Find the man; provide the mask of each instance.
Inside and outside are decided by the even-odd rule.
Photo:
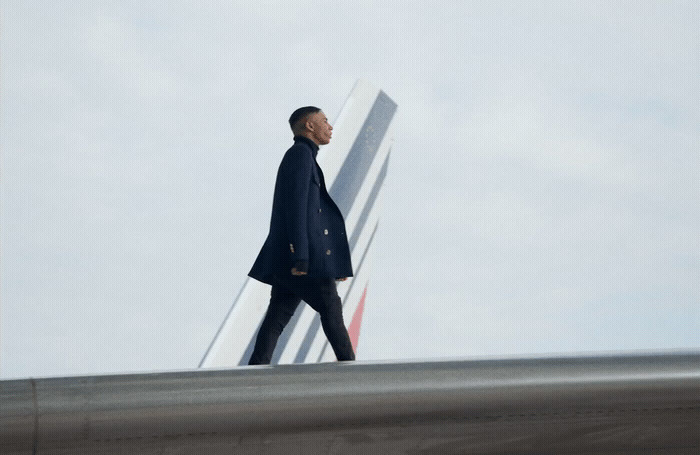
[[[294,135],[294,145],[287,150],[279,167],[276,181],[269,234],[249,274],[254,279],[272,285],[269,307],[260,328],[249,364],[269,364],[279,337],[302,299],[320,314],[323,329],[338,360],[354,360],[355,356],[349,336],[343,320],[341,300],[336,290],[336,280],[342,281],[353,275],[350,254],[343,216],[327,192],[323,174],[316,161],[319,145],[329,144],[333,129],[324,113],[318,107],[308,106],[296,110],[288,120]]]

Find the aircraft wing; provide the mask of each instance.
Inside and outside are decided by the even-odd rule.
[[[311,454],[617,454],[700,454],[700,352],[583,357],[391,363],[340,362],[313,364],[243,367],[225,370],[197,370],[184,372],[0,381],[0,452],[7,455],[32,454]]]
[[[317,161],[323,170],[329,193],[344,215],[355,276],[338,284],[338,293],[343,303],[343,314],[353,346],[357,347],[373,250],[372,246],[379,219],[381,189],[386,175],[393,137],[392,126],[397,105],[387,94],[363,80],[358,80],[333,124],[333,140],[319,151]],[[270,296],[270,286],[248,278],[199,365],[203,368],[227,367],[247,364],[253,349],[256,335],[266,311]],[[335,359],[322,330],[318,314],[307,305],[301,304],[279,338],[271,363],[311,363]]]

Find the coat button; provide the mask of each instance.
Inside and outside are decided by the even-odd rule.
[[[325,236],[326,235],[328,235],[328,231],[326,228],[324,231]]]
[[[326,252],[327,255],[330,255],[331,254],[331,250],[329,248]]]
[[[320,214],[322,211],[322,210],[320,207],[318,211]]]

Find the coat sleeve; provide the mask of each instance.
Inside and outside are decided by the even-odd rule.
[[[285,221],[286,229],[290,243],[290,250],[292,263],[309,262],[308,215],[308,197],[310,188],[313,160],[311,153],[304,148],[300,148],[289,155],[289,160],[285,169],[287,184],[285,190]]]

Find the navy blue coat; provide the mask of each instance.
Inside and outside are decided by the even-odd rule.
[[[291,268],[301,264],[301,268],[308,266],[308,276],[323,278],[353,277],[351,259],[343,216],[327,191],[322,171],[316,161],[318,146],[311,140],[301,136],[296,136],[294,145],[287,150],[279,167],[276,181],[269,234],[248,276],[265,283],[272,284],[272,275],[291,276]]]

